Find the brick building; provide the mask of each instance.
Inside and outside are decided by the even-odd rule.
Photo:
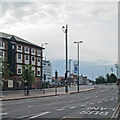
[[[10,67],[11,75],[9,76],[2,76],[2,85],[3,89],[9,89],[7,88],[14,89],[22,89],[24,86],[24,80],[21,79],[22,67],[23,65],[27,64],[32,65],[32,70],[34,71],[36,80],[35,82],[31,84],[31,88],[40,88],[42,79],[42,50],[43,48],[30,42],[18,37],[17,36],[4,33],[1,33],[0,31],[0,57],[5,58],[6,58]]]

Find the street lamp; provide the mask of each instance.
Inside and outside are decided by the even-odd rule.
[[[118,63],[115,63],[115,66],[117,70],[117,79],[118,77]]]
[[[62,26],[62,29],[65,34],[66,42],[66,71],[65,75],[66,83],[65,89],[66,93],[68,93],[68,89],[67,80],[68,66],[68,54],[67,41],[67,34],[68,30],[68,26],[67,24],[65,29],[65,26]]]
[[[42,80],[43,82],[43,64],[42,60],[43,61],[41,56],[41,61],[42,71],[41,69]],[[42,48],[43,46],[49,44],[47,42],[42,44],[41,45]],[[42,53],[43,54],[43,51],[41,51]],[[43,92],[44,94],[44,89]],[[44,57],[45,56],[43,56],[43,57]]]
[[[78,78],[77,82],[78,88],[78,93],[79,91],[79,44],[83,42],[84,41],[80,41],[76,42],[73,42],[78,45]]]
[[[42,44],[41,43],[41,47],[43,47],[43,45],[47,45],[48,43],[47,42]]]
[[[70,78],[71,70],[71,63],[72,59],[69,59],[69,85],[71,88],[71,76]]]
[[[71,63],[72,59],[69,59],[69,76],[70,78],[71,70]]]
[[[68,26],[67,24],[65,29],[65,26],[62,26],[62,29],[65,34],[66,42],[66,80],[67,78],[68,66],[68,54],[67,41],[67,34],[68,30]]]

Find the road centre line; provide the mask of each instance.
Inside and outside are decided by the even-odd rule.
[[[33,116],[27,119],[29,120],[30,119],[37,118],[37,117],[45,115],[51,113],[49,112],[43,112],[43,113]]]

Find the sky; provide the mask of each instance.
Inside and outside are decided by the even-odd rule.
[[[6,0],[0,3],[1,10],[0,15],[0,32],[4,32],[6,33],[15,35],[36,44],[40,45],[47,42],[49,44],[44,46],[45,48],[44,55],[47,59],[51,61],[53,66],[52,65],[53,76],[55,70],[59,70],[59,74],[60,76],[64,75],[65,71],[65,35],[62,30],[62,26],[68,25],[68,58],[72,60],[72,67],[75,60],[77,60],[77,46],[73,42],[81,40],[84,42],[80,46],[80,68],[81,74],[88,76],[89,78],[98,76],[98,74],[105,74],[105,67],[107,67],[109,73],[111,66],[114,67],[114,65],[117,61],[118,53],[118,5],[117,0],[106,0],[106,2],[96,2],[96,0],[92,0],[92,2],[82,2],[78,2],[78,0],[75,0],[75,2],[64,2],[65,0],[61,2],[55,2],[55,0],[49,0],[51,1],[46,0],[43,2],[36,0],[30,0],[31,2],[19,0],[19,2],[12,0],[13,2],[8,1],[10,0]]]

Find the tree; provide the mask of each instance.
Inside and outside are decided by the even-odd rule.
[[[111,83],[115,83],[117,80],[117,79],[116,75],[112,73],[110,76],[110,79]]]
[[[24,81],[27,81],[27,95],[29,95],[30,84],[34,81],[35,81],[35,77],[34,72],[32,69],[32,65],[24,65],[22,71],[22,79],[23,77]]]
[[[107,73],[106,76],[107,83],[110,83],[111,81],[109,73]]]
[[[96,78],[96,84],[106,83],[105,82],[105,78],[102,76],[98,76],[100,77]]]
[[[1,71],[3,76],[9,76],[11,74],[10,65],[9,66],[8,62],[6,58],[2,58],[1,56],[0,60],[0,64],[1,62],[0,67],[0,71]]]

